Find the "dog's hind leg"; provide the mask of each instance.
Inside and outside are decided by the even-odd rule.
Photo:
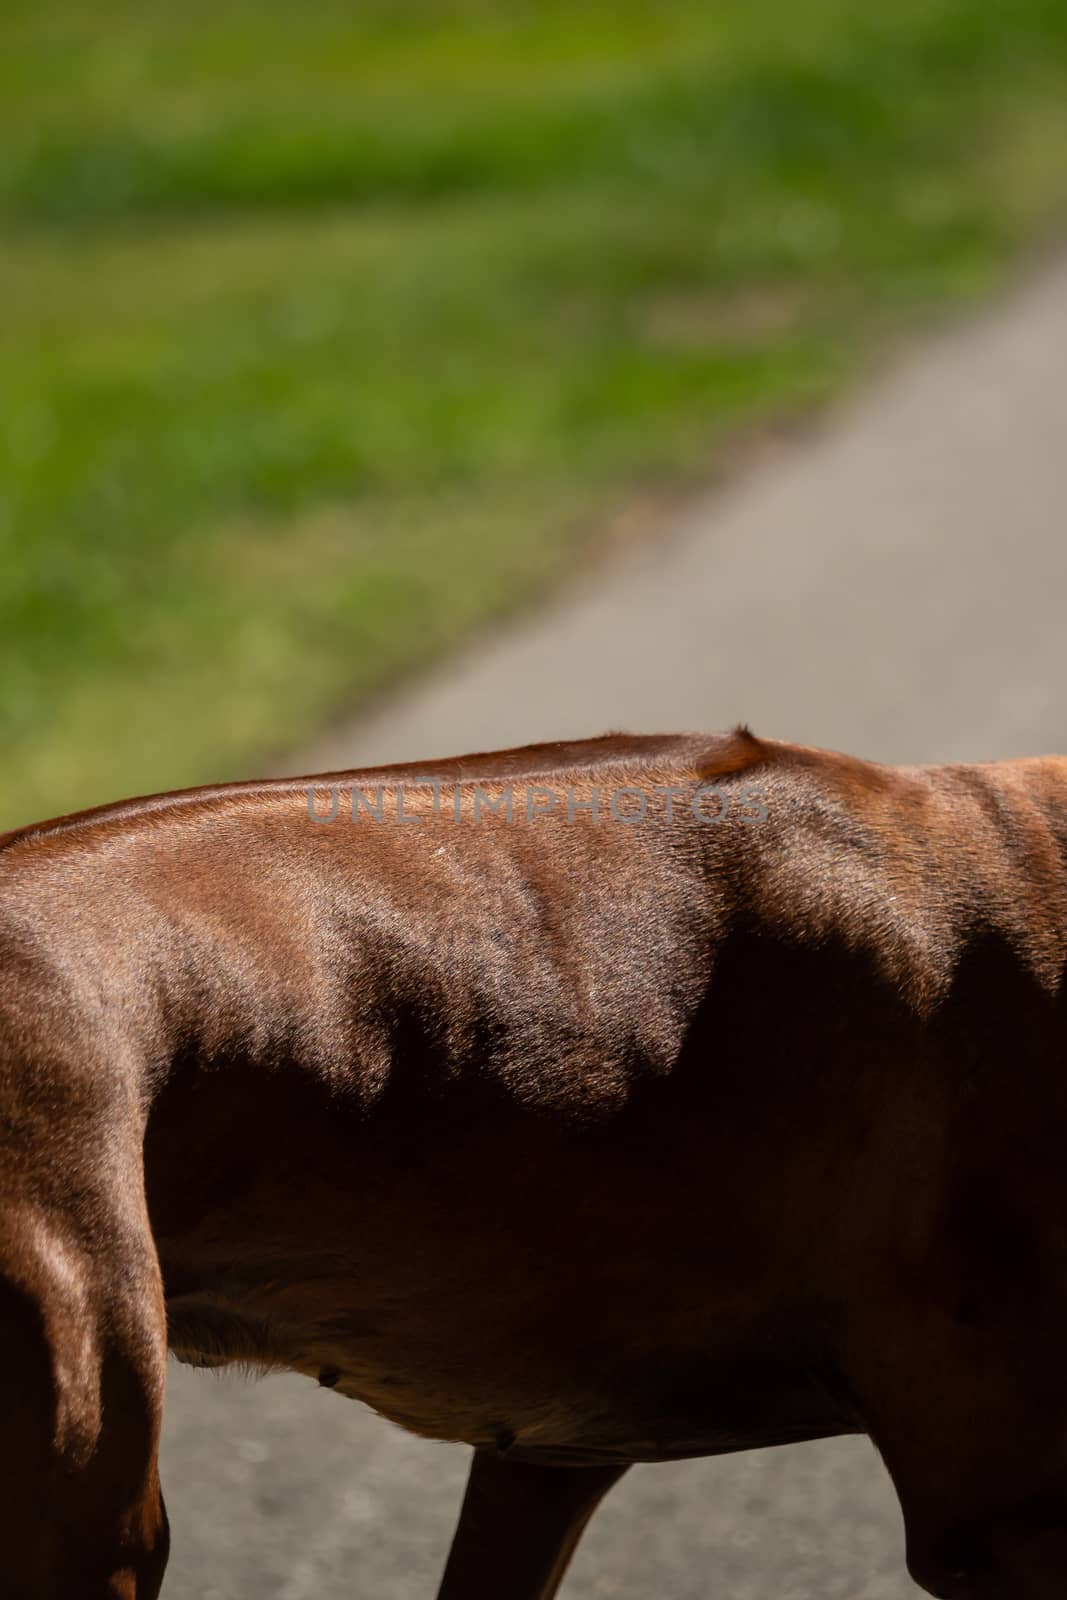
[[[161,1288],[151,1240],[130,1225],[130,1208],[101,1206],[95,1215],[75,1218],[55,1203],[0,1206],[0,1594],[24,1600],[157,1600],[167,1556],[168,1534],[157,1469],[166,1349]]]
[[[553,1600],[587,1522],[604,1496],[626,1470],[625,1466],[561,1467],[514,1462],[489,1450],[475,1452],[461,1514],[437,1600]]]

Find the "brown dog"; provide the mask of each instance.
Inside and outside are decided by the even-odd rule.
[[[156,1466],[167,1344],[187,1361],[290,1367],[421,1433],[475,1446],[471,1482],[442,1590],[445,1600],[548,1600],[596,1502],[631,1462],[710,1454],[852,1431],[869,1432],[884,1456],[904,1507],[911,1572],[936,1595],[1042,1600],[1067,1591],[1067,1087],[1063,975],[1067,956],[1067,760],[896,770],[738,733],[722,737],[618,737],[332,777],[228,786],[140,800],[25,829],[0,838],[0,1592],[24,1600],[148,1600],[158,1594],[168,1542]]]

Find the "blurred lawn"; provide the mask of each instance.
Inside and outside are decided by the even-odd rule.
[[[0,826],[127,793],[240,773],[306,737],[320,721],[561,572],[602,515],[636,485],[704,469],[732,430],[812,401],[849,374],[887,329],[994,286],[1008,261],[1067,214],[1067,9],[1061,0],[763,0],[709,5],[706,0],[362,0],[211,0],[5,0],[0,73]]]

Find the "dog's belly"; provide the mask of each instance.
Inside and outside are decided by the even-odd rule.
[[[807,1260],[824,1231],[794,1198],[814,1190],[791,1175],[803,1142],[791,1117],[723,1113],[717,1084],[694,1047],[669,1077],[639,1076],[629,1101],[586,1122],[516,1096],[472,1071],[431,1091],[423,1070],[400,1074],[395,1094],[371,1115],[338,1100],[311,1070],[264,1071],[239,1062],[174,1075],[145,1139],[149,1208],[163,1272],[173,1353],[201,1365],[294,1370],[361,1401],[417,1434],[556,1459],[654,1460],[714,1453],[856,1429],[856,1424],[812,1377],[804,1337],[827,1322],[807,1305],[821,1284]],[[596,1066],[584,1059],[560,1078],[583,1082]],[[752,1184],[756,1170],[774,1173],[774,1183]]]
[[[836,1383],[810,1366],[761,1355],[729,1355],[654,1347],[621,1359],[583,1363],[559,1342],[531,1343],[511,1334],[488,1340],[478,1328],[455,1328],[451,1340],[421,1339],[408,1326],[389,1331],[346,1313],[301,1328],[280,1326],[257,1312],[255,1294],[229,1300],[216,1288],[188,1290],[168,1300],[173,1354],[192,1365],[294,1370],[369,1406],[393,1422],[423,1436],[458,1441],[525,1460],[568,1466],[623,1462],[651,1462],[719,1454],[858,1431],[863,1427]]]

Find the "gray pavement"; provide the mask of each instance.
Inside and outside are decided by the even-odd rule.
[[[901,360],[807,439],[682,515],[672,530],[579,584],[550,607],[441,668],[416,691],[306,750],[289,770],[309,771],[618,729],[712,729],[746,719],[759,732],[892,760],[973,759],[1067,749],[1067,272],[1061,263],[980,322],[954,330]],[[446,1548],[465,1473],[466,1451],[410,1439],[353,1404],[294,1377],[250,1383],[173,1370],[163,1464],[175,1542],[166,1600],[429,1600]],[[635,1469],[599,1512],[563,1590],[564,1599],[902,1600],[917,1593],[904,1574],[900,1520],[881,1466],[866,1441],[844,1440],[697,1463]]]

